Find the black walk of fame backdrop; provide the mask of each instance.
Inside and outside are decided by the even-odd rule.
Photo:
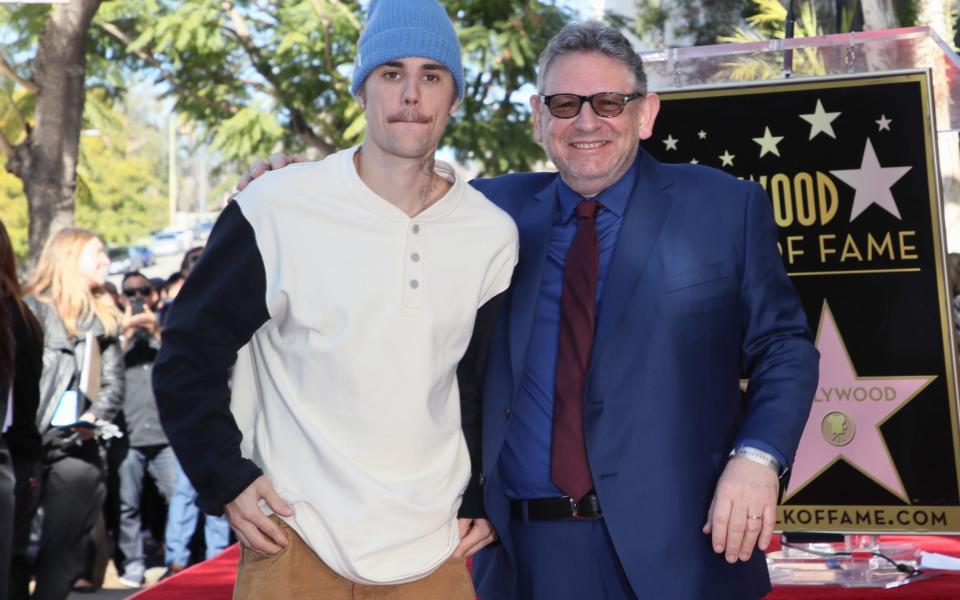
[[[942,235],[930,93],[926,71],[896,74],[665,93],[653,135],[643,146],[662,162],[685,162],[710,166],[758,183],[767,191],[778,228],[780,252],[787,270],[802,299],[821,356],[820,377],[812,408],[778,513],[779,531],[889,532],[960,532],[960,495],[958,491],[958,423]]]

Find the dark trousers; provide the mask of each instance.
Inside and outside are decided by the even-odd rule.
[[[81,446],[72,446],[66,450],[66,455],[46,465],[41,500],[44,516],[39,550],[35,566],[36,587],[32,598],[39,600],[64,600],[69,593],[73,582],[84,573],[87,567],[88,546],[91,533],[102,510],[105,494],[104,469],[99,447],[94,441],[87,441]]]
[[[0,592],[7,590],[9,586],[9,568],[11,563],[13,539],[13,531],[15,507],[15,477],[12,459],[1,436],[0,438]]]
[[[617,557],[603,519],[587,520],[558,520],[528,521],[515,516],[511,521],[510,528],[516,550],[516,571],[519,582],[515,599],[532,600],[637,600]],[[484,600],[502,600],[494,598]]]
[[[12,528],[12,556],[10,568],[9,600],[27,600],[29,596],[29,584],[31,577],[31,567],[28,555],[31,525],[39,503],[40,476],[42,471],[41,462],[14,462],[14,471],[16,479],[15,490],[15,505]]]

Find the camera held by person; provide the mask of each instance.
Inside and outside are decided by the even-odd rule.
[[[125,274],[122,284],[124,315],[121,337],[121,346],[125,351],[130,345],[140,342],[149,345],[151,340],[157,343],[161,340],[160,328],[156,312],[159,304],[159,294],[148,278],[137,271]]]

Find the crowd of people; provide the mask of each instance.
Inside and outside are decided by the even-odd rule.
[[[125,273],[119,290],[106,278],[109,263],[103,241],[88,229],[63,228],[48,239],[30,278],[21,286],[8,231],[0,221],[0,415],[5,415],[0,457],[0,598],[63,600],[72,590],[91,591],[103,583],[107,560],[114,559],[121,584],[133,589],[144,585],[145,564],[143,507],[155,507],[152,521],[167,519],[164,531],[156,537],[163,542],[164,576],[185,569],[191,558],[190,543],[199,519],[194,492],[162,430],[151,382],[153,362],[162,343],[162,324],[181,286],[202,252],[202,246],[187,251],[179,269],[166,279],[148,277],[137,271]],[[221,517],[205,517],[205,545],[207,558],[224,549],[230,542],[229,524]],[[164,503],[143,503],[144,479],[148,473]]]

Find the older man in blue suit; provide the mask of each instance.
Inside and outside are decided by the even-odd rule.
[[[560,172],[507,175],[473,183],[516,220],[520,235],[520,261],[492,331],[483,387],[483,486],[487,513],[502,542],[477,554],[473,574],[483,600],[713,599],[762,597],[770,588],[763,552],[772,537],[780,478],[791,463],[811,405],[819,362],[799,299],[782,266],[768,199],[760,187],[703,166],[661,164],[637,146],[652,133],[660,99],[646,92],[642,61],[619,31],[595,22],[568,26],[552,40],[541,56],[537,94],[532,99],[534,134]],[[737,382],[750,379],[744,396]]]

